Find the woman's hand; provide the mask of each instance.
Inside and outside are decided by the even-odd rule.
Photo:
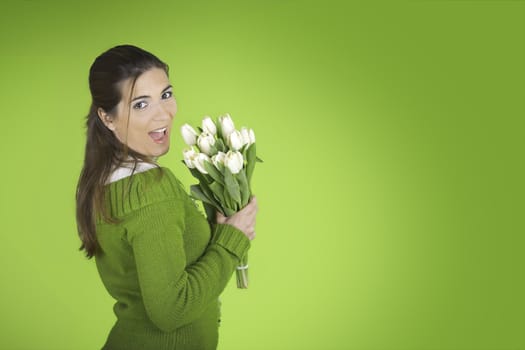
[[[217,212],[216,216],[216,220],[218,224],[229,224],[235,227],[240,230],[252,241],[255,237],[255,226],[256,216],[258,209],[257,202],[255,196],[252,196],[249,203],[242,209],[236,213],[229,217],[226,217],[219,212]]]

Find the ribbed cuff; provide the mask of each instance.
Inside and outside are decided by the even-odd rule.
[[[240,260],[246,253],[250,247],[251,243],[244,233],[232,225],[228,224],[216,224],[214,233],[211,240],[211,244],[217,244],[221,246],[233,254]]]

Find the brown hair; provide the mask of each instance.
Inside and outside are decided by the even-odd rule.
[[[152,159],[129,148],[118,140],[112,131],[107,128],[99,117],[97,110],[101,108],[109,115],[114,114],[119,103],[123,97],[121,91],[121,86],[124,81],[132,79],[131,90],[129,100],[131,99],[136,80],[143,73],[152,68],[161,68],[168,74],[169,69],[168,65],[152,54],[142,49],[132,45],[119,45],[108,50],[97,57],[91,67],[89,73],[89,86],[92,98],[92,102],[86,120],[87,133],[84,162],[78,182],[76,194],[76,216],[78,233],[82,243],[79,250],[85,250],[86,255],[89,260],[101,250],[96,237],[96,219],[99,214],[107,222],[117,222],[109,214],[105,205],[105,188],[106,182],[114,168],[130,160],[133,164],[132,174],[134,172],[139,161],[153,163]],[[129,122],[129,108],[128,110],[128,124]]]

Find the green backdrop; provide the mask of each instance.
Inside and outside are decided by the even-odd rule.
[[[0,261],[0,349],[100,349],[114,321],[111,299],[101,283],[94,264],[80,253],[74,218],[74,190],[82,162],[85,137],[83,123],[89,107],[88,70],[96,55],[122,42],[141,46],[168,62],[179,110],[173,125],[197,124],[203,116],[230,113],[237,125],[252,127],[257,134],[258,152],[266,163],[257,165],[252,186],[259,200],[257,237],[250,252],[250,289],[238,291],[233,277],[223,294],[223,313],[219,349],[414,349],[477,349],[512,350],[525,349],[524,215],[525,9],[524,1],[259,1],[94,1],[70,2],[64,1],[4,1],[0,13],[1,154],[0,201],[1,248]],[[181,163],[183,143],[178,133],[173,134],[171,151],[160,163],[171,168],[188,188],[195,182]]]

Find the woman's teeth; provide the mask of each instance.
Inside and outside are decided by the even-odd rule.
[[[161,133],[164,133],[167,129],[167,127],[163,127],[165,128],[157,129],[151,132]]]

